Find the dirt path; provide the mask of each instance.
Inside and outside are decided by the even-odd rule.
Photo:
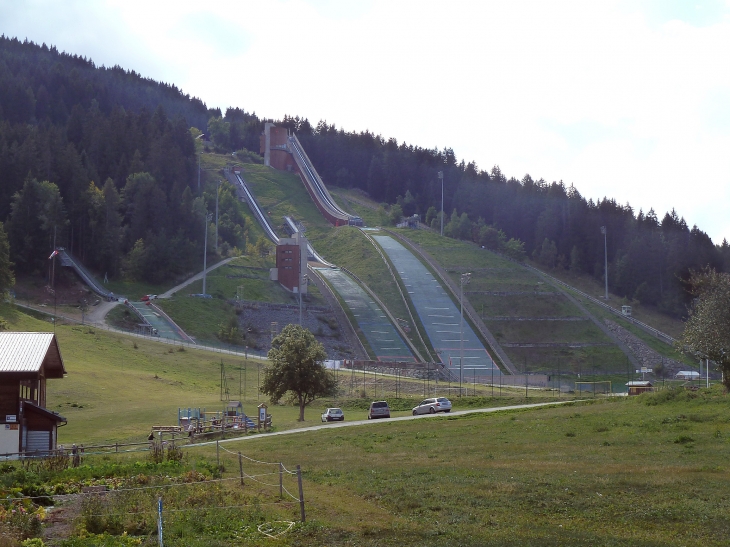
[[[89,313],[86,314],[85,321],[91,323],[98,325],[106,325],[105,316],[115,307],[121,303],[115,300],[110,302],[104,301],[90,308]]]

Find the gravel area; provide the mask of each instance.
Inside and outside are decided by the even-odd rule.
[[[651,348],[643,341],[613,321],[605,319],[605,323],[609,330],[620,340],[625,344],[639,361],[641,366],[656,369],[658,365],[664,367],[661,376],[672,379],[679,370],[687,370],[687,365],[675,360],[663,356]]]
[[[250,303],[245,306],[238,317],[241,330],[246,333],[246,337],[250,347],[256,347],[257,351],[267,353],[271,346],[272,323],[277,322],[276,333],[280,332],[287,324],[299,324],[299,306],[269,305],[262,303]],[[337,316],[331,308],[305,305],[302,309],[302,326],[310,330],[324,347],[329,359],[354,359],[355,355],[346,340]]]

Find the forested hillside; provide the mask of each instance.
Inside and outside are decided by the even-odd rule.
[[[295,131],[326,183],[362,189],[379,201],[400,204],[405,215],[420,213],[432,227],[440,227],[437,212],[441,205],[441,183],[437,172],[444,172],[445,233],[452,237],[471,240],[489,248],[506,250],[507,237],[522,241],[526,254],[548,268],[564,268],[604,278],[604,238],[600,227],[606,226],[609,269],[609,285],[612,292],[659,308],[676,316],[684,314],[689,297],[684,284],[691,270],[709,266],[726,270],[730,267],[730,247],[726,241],[717,246],[697,226],[689,227],[674,209],[660,216],[653,210],[636,212],[629,204],[622,205],[612,198],[604,198],[597,202],[584,198],[573,185],[534,179],[528,174],[519,180],[505,176],[496,165],[489,171],[479,170],[474,163],[458,162],[452,150],[438,151],[411,146],[368,133],[348,133],[322,122],[313,128],[306,120],[287,118],[282,123]]]
[[[93,61],[59,52],[55,49],[1,37],[0,42],[0,217],[6,224],[12,259],[18,273],[42,272],[54,241],[76,253],[87,265],[113,277],[123,271],[129,277],[157,281],[188,270],[201,256],[204,236],[203,211],[215,209],[215,188],[199,193],[196,146],[190,128],[194,125],[205,131],[209,118],[220,117],[220,111],[207,109],[200,100],[185,95],[174,86],[155,82],[119,68],[96,67]],[[236,197],[225,184],[221,193],[222,238],[228,246],[244,245],[245,222]]]
[[[718,246],[697,226],[689,227],[675,209],[658,215],[653,209],[636,211],[628,204],[622,205],[613,198],[605,197],[597,202],[583,197],[573,185],[534,179],[528,174],[519,179],[505,176],[497,165],[488,171],[480,169],[473,163],[458,162],[452,149],[439,150],[416,147],[368,132],[346,132],[322,121],[315,128],[305,119],[287,116],[278,123],[295,132],[326,183],[342,187],[361,189],[380,202],[400,205],[403,215],[419,214],[431,227],[440,228],[441,184],[438,173],[443,171],[445,223],[445,235],[468,240],[515,257],[525,254],[548,268],[563,268],[588,274],[602,280],[604,273],[604,236],[600,227],[606,227],[610,290],[628,299],[655,306],[675,316],[684,315],[689,298],[685,283],[692,270],[699,270],[707,266],[726,271],[730,268],[730,247],[725,240]],[[229,109],[223,121],[228,132],[220,142],[236,147],[253,145],[253,123],[239,111]]]
[[[38,270],[45,259],[37,248],[51,249],[54,227],[58,240],[81,256],[87,264],[110,273],[159,278],[185,270],[202,245],[202,209],[211,207],[215,189],[197,188],[196,151],[189,127],[194,126],[208,133],[217,152],[247,149],[257,153],[264,120],[239,108],[229,108],[224,116],[173,86],[155,82],[119,68],[96,67],[92,61],[33,44],[2,38],[0,42],[0,220],[6,219],[12,257],[19,272]],[[452,149],[436,150],[412,146],[368,132],[346,132],[322,121],[313,127],[306,119],[287,116],[278,123],[294,131],[327,184],[363,190],[380,202],[399,205],[404,215],[420,214],[432,227],[440,226],[441,184],[438,173],[443,172],[447,236],[473,241],[516,257],[524,254],[548,268],[563,268],[603,278],[604,238],[600,227],[606,226],[610,291],[658,308],[676,316],[684,315],[689,297],[683,282],[692,270],[708,267],[730,271],[730,247],[726,241],[717,246],[698,226],[689,227],[678,212],[637,211],[609,196],[597,202],[583,197],[574,185],[533,179],[529,174],[517,179],[503,174],[497,166],[487,170],[457,159]],[[227,245],[245,245],[245,223],[228,188],[223,237]]]

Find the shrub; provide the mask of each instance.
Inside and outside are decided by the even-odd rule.
[[[676,444],[686,444],[694,442],[694,438],[685,435],[681,435],[675,439],[674,442]]]

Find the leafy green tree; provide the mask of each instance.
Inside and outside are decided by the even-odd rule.
[[[507,256],[513,259],[518,261],[522,261],[525,259],[526,255],[524,248],[524,244],[522,241],[512,238],[504,244],[503,251]]]
[[[703,358],[708,358],[716,362],[723,372],[723,380],[726,390],[730,390],[730,274],[724,273],[719,273],[712,269],[707,269],[701,272],[694,272],[690,278],[691,292],[696,298],[692,307],[682,335],[679,342],[680,347],[686,348]]]
[[[391,206],[389,214],[389,219],[390,223],[394,225],[398,224],[402,220],[403,216],[403,211],[400,205],[396,204]]]
[[[431,206],[432,207],[429,207],[427,211],[425,220],[425,224],[429,226],[431,225],[433,220],[437,217],[438,213],[435,207]]]
[[[256,252],[261,258],[268,256],[271,251],[272,246],[268,239],[263,236],[259,236],[256,242],[255,247]]]
[[[456,209],[453,209],[450,219],[444,228],[444,235],[448,237],[454,238],[458,238],[460,225],[460,218],[458,214]]]
[[[506,241],[506,237],[502,231],[492,226],[482,226],[479,231],[478,238],[478,243],[487,249],[494,250],[499,250]]]
[[[212,117],[208,123],[208,130],[215,147],[226,151],[230,149],[230,124],[219,117]]]
[[[271,364],[266,366],[260,391],[270,397],[272,402],[280,401],[288,392],[290,401],[299,405],[299,421],[304,421],[304,411],[306,406],[317,398],[331,396],[336,392],[337,384],[333,376],[327,371],[322,362],[327,356],[323,347],[309,330],[297,325],[288,324],[272,342],[272,349],[267,353]]]
[[[578,247],[574,245],[571,251],[570,256],[570,265],[569,267],[571,272],[576,273],[580,273],[582,269],[582,265],[580,253]]]
[[[9,244],[7,236],[2,222],[0,222],[0,295],[5,295],[10,287],[14,285],[15,281],[13,273],[13,264],[10,259]]]

